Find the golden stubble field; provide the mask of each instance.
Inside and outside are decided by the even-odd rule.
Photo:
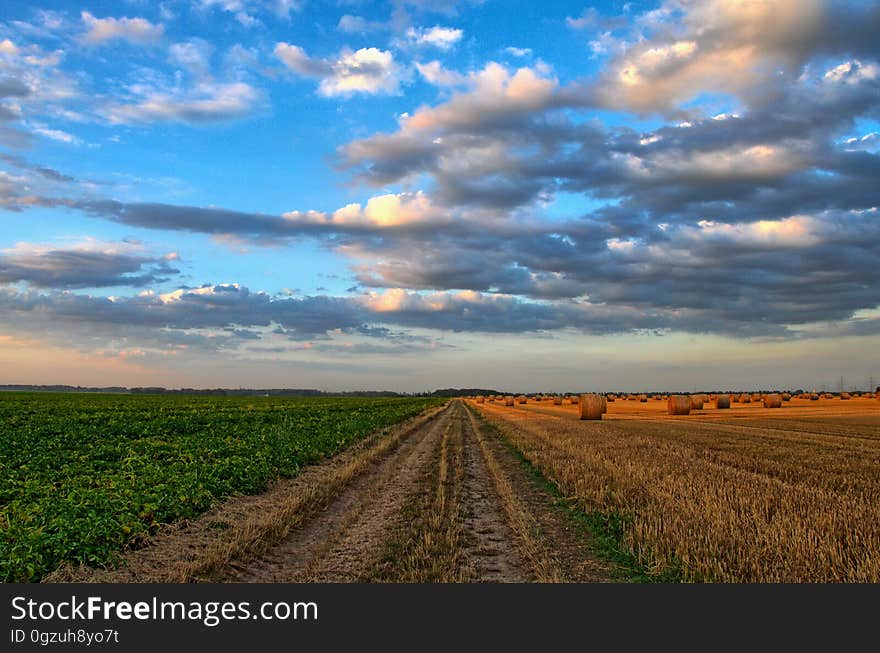
[[[836,399],[793,399],[777,409],[764,408],[760,403],[733,404],[731,409],[717,410],[712,402],[686,416],[669,416],[664,402],[651,398],[645,403],[617,398],[600,421],[579,421],[576,406],[545,401],[503,406],[503,402],[471,403],[537,468],[585,511],[624,517],[624,543],[648,568],[658,572],[676,566],[685,580],[740,582],[880,582],[880,400],[864,398]]]

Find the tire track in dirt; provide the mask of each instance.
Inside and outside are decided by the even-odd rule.
[[[240,582],[352,582],[372,580],[420,582],[456,581],[493,582],[524,582],[530,580],[498,496],[494,488],[467,412],[461,402],[454,402],[443,413],[404,442],[397,451],[347,487],[324,512],[294,531],[270,552],[244,565],[231,565],[221,579]]]
[[[565,505],[561,505],[544,489],[537,486],[536,480],[512,451],[513,447],[493,426],[476,417],[479,413],[467,408],[468,418],[496,494],[500,499],[507,521],[514,533],[510,543],[517,546],[529,579],[534,582],[610,582],[612,574],[611,565],[592,554],[584,532],[574,525]]]
[[[388,534],[401,528],[402,508],[408,497],[416,490],[421,471],[432,462],[432,456],[449,424],[451,413],[448,407],[436,418],[413,433],[388,457],[347,486],[326,509],[314,518],[289,534],[287,538],[265,555],[242,566],[232,566],[221,579],[240,582],[356,582],[378,563]]]
[[[463,492],[465,539],[463,553],[471,568],[473,577],[482,582],[526,582],[531,580],[529,565],[521,556],[521,547],[517,546],[517,534],[505,515],[504,503],[494,484],[484,451],[480,446],[479,437],[469,413],[461,402],[456,402],[457,418],[463,435],[464,453],[464,483]]]
[[[523,465],[503,443],[498,433],[475,418],[462,402],[456,400],[450,409],[452,422],[441,442],[437,466],[429,470],[423,478],[422,488],[406,506],[410,527],[391,539],[381,568],[369,579],[380,581],[433,582],[561,582],[568,581],[587,582],[608,581],[610,569],[591,554],[581,532],[577,532],[551,495],[537,486]]]

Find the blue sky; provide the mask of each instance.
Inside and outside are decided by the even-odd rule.
[[[4,2],[0,15],[0,382],[197,386],[300,386],[342,389],[377,387],[416,391],[451,385],[490,385],[512,389],[690,388],[810,385],[866,382],[878,369],[880,228],[878,222],[880,116],[879,11],[874,2],[820,0],[673,0],[623,3],[462,1],[170,0],[129,2]]]

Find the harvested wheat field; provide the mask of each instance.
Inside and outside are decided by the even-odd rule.
[[[880,582],[880,401],[867,398],[840,399],[836,397],[814,401],[793,398],[778,408],[765,408],[761,401],[744,404],[733,400],[729,409],[717,410],[713,400],[685,415],[668,415],[665,402],[620,401],[609,403],[602,421],[580,421],[576,406],[527,405],[511,407],[479,406],[479,410],[536,468],[587,514],[597,514],[616,526],[622,545],[657,575],[672,573],[686,581],[758,582]]]

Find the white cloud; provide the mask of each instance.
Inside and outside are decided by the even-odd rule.
[[[459,86],[467,83],[468,77],[457,72],[444,68],[440,62],[435,60],[424,64],[417,62],[415,65],[420,75],[428,82],[437,86]]]
[[[401,288],[391,288],[381,292],[371,292],[360,299],[361,303],[372,312],[379,314],[405,312],[430,313],[455,310],[468,305],[476,306],[508,301],[507,298],[487,295],[477,292],[466,290],[455,292],[440,292],[425,294],[414,292]]]
[[[154,24],[144,18],[114,18],[110,17],[101,19],[95,17],[87,11],[83,11],[80,18],[88,30],[82,35],[82,39],[85,43],[94,45],[101,44],[114,39],[121,39],[137,44],[145,44],[154,42],[160,39],[164,32],[164,26],[160,24]]]
[[[510,55],[516,57],[522,58],[523,57],[527,57],[532,55],[532,48],[521,48],[513,46],[508,46],[510,47],[505,48],[505,52]]]
[[[142,89],[140,95],[131,102],[113,104],[105,108],[102,113],[110,122],[120,124],[138,124],[163,122],[208,123],[244,117],[253,111],[261,99],[261,95],[258,90],[244,82],[220,83],[203,82],[190,89],[182,90],[168,90]]]
[[[450,50],[463,36],[463,31],[460,29],[436,26],[429,28],[409,28],[405,34],[410,44],[417,46],[428,46],[437,48],[443,50]]]
[[[686,227],[681,229],[683,236],[689,240],[715,240],[728,241],[753,246],[799,248],[810,247],[821,242],[820,232],[821,225],[814,217],[805,215],[798,215],[776,220],[761,220],[749,223],[726,224],[705,220],[699,222],[697,228]]]
[[[0,54],[8,55],[12,55],[14,56],[19,54],[19,49],[9,38],[0,41]]]
[[[388,29],[388,25],[379,21],[372,21],[356,15],[346,14],[339,19],[337,26],[338,31],[348,34],[360,34]]]
[[[381,228],[404,227],[429,222],[437,226],[447,218],[434,207],[429,197],[420,191],[415,193],[386,194],[371,197],[366,204],[352,203],[340,208],[331,214],[315,211],[292,211],[281,215],[291,225],[321,225],[329,227],[343,227],[355,230],[360,227]]]
[[[401,79],[401,70],[394,61],[392,53],[374,48],[362,48],[356,51],[344,50],[332,59],[312,59],[301,47],[281,42],[276,45],[275,54],[288,68],[300,76],[319,79],[319,94],[327,97],[342,96],[349,96],[356,93],[373,94],[394,94],[398,92]]]
[[[256,18],[256,14],[267,13],[281,19],[288,20],[291,13],[301,10],[302,3],[298,0],[194,0],[194,5],[198,8],[203,10],[216,8],[233,15],[238,22],[245,27],[251,27],[262,24],[260,20]]]
[[[210,43],[201,39],[193,39],[189,41],[172,44],[169,48],[169,62],[185,70],[198,77],[208,77],[210,72],[210,61],[213,49]]]
[[[831,82],[850,84],[857,84],[863,81],[868,80],[872,81],[880,77],[880,68],[874,63],[863,64],[859,59],[842,63],[827,71],[824,76],[825,79]]]
[[[596,9],[591,7],[591,8],[584,9],[580,16],[576,18],[569,16],[565,19],[566,25],[570,28],[576,30],[585,30],[595,28],[600,22],[600,18]]]
[[[49,139],[68,144],[77,145],[83,144],[80,138],[62,130],[48,128],[48,127],[44,125],[38,124],[31,126],[31,131],[34,133]]]
[[[544,107],[557,88],[557,81],[543,77],[537,69],[521,68],[512,73],[507,68],[491,61],[485,68],[469,75],[469,82],[473,90],[453,97],[450,101],[437,107],[420,109],[403,124],[403,131],[434,131],[462,125],[478,123],[494,115],[537,110]]]
[[[301,76],[306,77],[317,77],[328,76],[332,74],[332,64],[328,61],[310,58],[303,48],[299,46],[281,42],[276,44],[274,51],[275,55],[291,70]]]

